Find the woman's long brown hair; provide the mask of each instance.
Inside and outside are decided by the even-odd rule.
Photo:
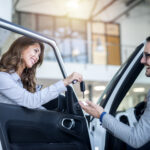
[[[28,47],[29,46],[33,45],[37,43],[40,45],[41,50],[41,54],[40,54],[38,62],[35,64],[34,64],[32,68],[25,68],[22,74],[21,73],[21,78],[24,88],[33,93],[36,91],[36,80],[35,75],[37,66],[42,64],[43,60],[44,50],[44,45],[40,41],[23,36],[14,41],[6,53],[3,54],[1,59],[0,62],[0,71],[5,72],[12,73],[17,71],[20,65],[22,65],[22,61],[21,57],[22,51]]]

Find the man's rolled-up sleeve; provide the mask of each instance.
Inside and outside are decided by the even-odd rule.
[[[150,141],[150,108],[150,104],[148,104],[147,108],[146,108],[144,113],[141,117],[139,121],[135,126],[136,127],[131,127],[119,121],[112,116],[108,114],[107,114],[103,117],[103,121],[102,126],[108,130],[115,136],[129,145],[135,148],[138,148],[142,146],[148,142],[149,141]]]

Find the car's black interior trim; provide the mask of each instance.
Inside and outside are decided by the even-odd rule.
[[[0,123],[1,127],[0,129],[0,133],[4,132],[6,134],[0,134],[0,136],[3,141],[7,141],[8,142],[3,145],[7,144],[8,148],[6,148],[6,150],[10,150],[11,148],[15,149],[20,148],[20,150],[24,149],[20,144],[28,146],[26,148],[27,150],[29,146],[29,150],[32,146],[34,147],[39,144],[43,144],[40,146],[49,148],[52,146],[55,150],[55,144],[57,150],[58,144],[60,145],[66,143],[75,144],[76,142],[76,148],[79,150],[85,149],[86,150],[91,150],[89,139],[88,132],[85,127],[86,127],[86,123],[84,117],[76,115],[64,113],[56,111],[50,110],[37,110],[29,109],[18,106],[0,103]],[[69,118],[74,120],[75,121],[75,125],[72,129],[67,129],[62,126],[62,120],[65,118]],[[68,146],[66,146],[66,149],[61,148],[61,150],[66,150]],[[36,147],[35,149],[32,150],[36,150]]]

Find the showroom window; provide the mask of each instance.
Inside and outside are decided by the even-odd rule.
[[[120,39],[119,26],[118,24],[114,24],[99,22],[92,22],[92,62],[95,64],[101,64],[108,65],[106,64],[113,65],[119,65],[121,64],[120,53]]]
[[[55,40],[59,48],[64,61],[64,62],[68,62],[87,63],[90,61],[90,63],[96,64],[113,65],[119,65],[121,64],[120,51],[120,33],[119,28],[120,28],[118,24],[107,23],[96,21],[89,22],[91,23],[91,30],[90,32],[87,28],[87,20],[75,19],[70,18],[66,17],[62,17],[38,14],[19,12],[19,23],[23,26],[39,32]],[[45,59],[53,61],[54,59],[51,54],[51,50],[46,48],[45,52],[46,54]],[[91,35],[90,42],[91,40],[91,49],[89,45],[89,40],[87,43],[87,35]],[[91,60],[88,60],[90,56]]]
[[[37,16],[36,15],[28,13],[20,13],[19,18],[19,24],[20,24],[25,27],[28,28],[32,29],[33,30],[37,30],[37,18],[36,20]]]
[[[19,21],[22,26],[35,30],[45,35],[46,36],[51,38],[55,40],[59,48],[64,61],[65,62],[70,62],[87,63],[88,60],[86,36],[86,22],[82,20],[72,19],[65,17],[57,17],[45,15],[34,14],[26,13],[22,13],[21,11],[20,16],[20,21]],[[54,60],[51,53],[51,49],[47,48],[47,45],[46,48],[45,53],[47,54],[45,57],[45,59],[50,60]]]

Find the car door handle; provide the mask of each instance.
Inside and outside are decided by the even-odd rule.
[[[75,127],[75,123],[74,119],[68,118],[63,118],[62,120],[62,124],[61,124],[63,128],[70,130]]]

